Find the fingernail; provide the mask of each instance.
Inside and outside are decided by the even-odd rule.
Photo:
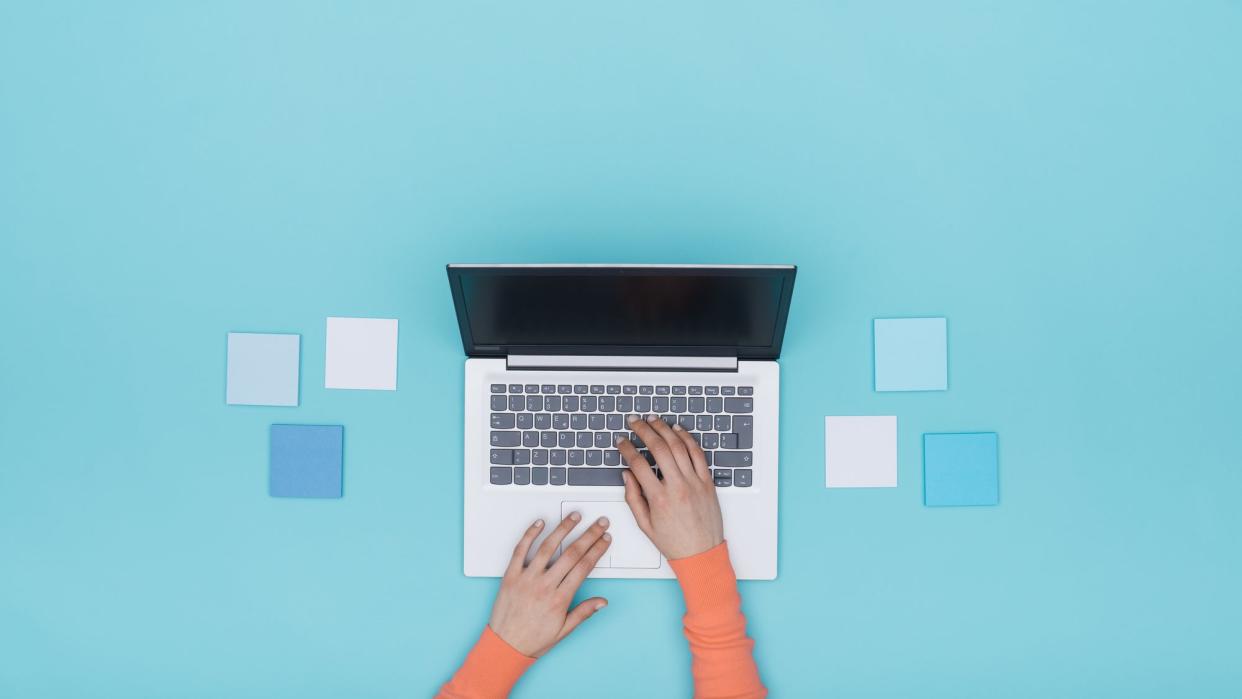
[[[607,517],[599,517],[598,524],[603,527],[609,527],[609,521]]]
[[[646,421],[650,423],[651,423],[655,422],[658,418],[658,416],[654,414],[651,414],[646,417]]]
[[[634,414],[631,414],[627,416],[627,423],[633,423],[638,421],[639,419],[638,415]]]
[[[672,427],[673,430],[678,431],[682,431],[682,428],[683,429],[679,423],[674,423]]]
[[[572,512],[569,516],[569,518],[573,521],[578,521],[582,518],[581,517],[580,513],[576,512]]]
[[[625,437],[618,437],[614,442],[614,446],[618,446],[622,444],[623,442],[627,441]]]
[[[538,520],[535,520],[532,526],[535,528],[539,528],[543,526],[544,524],[544,520],[540,519],[536,519]]]
[[[613,539],[609,533],[605,533],[604,535],[603,533],[602,539],[607,542],[609,542]]]
[[[602,609],[606,606],[607,606],[606,603],[603,602],[599,603],[595,606],[595,611],[598,611]]]
[[[627,471],[623,470],[621,474],[622,479],[624,482],[628,482],[629,477]]]

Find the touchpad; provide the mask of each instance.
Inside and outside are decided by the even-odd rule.
[[[610,548],[598,562],[595,568],[636,568],[649,569],[660,568],[661,554],[639,528],[627,504],[622,501],[562,501],[561,506],[562,519],[577,510],[583,518],[565,540],[565,547],[570,544],[600,517],[607,517],[610,523],[608,531],[613,539]]]

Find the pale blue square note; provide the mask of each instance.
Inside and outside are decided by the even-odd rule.
[[[990,433],[933,433],[924,435],[924,475],[925,505],[954,507],[995,505],[999,502],[998,471],[998,434]]]
[[[947,322],[945,318],[905,318],[901,319],[875,319],[873,325],[874,351],[874,386],[876,391],[940,391],[948,389],[947,366]]]
[[[228,333],[227,358],[226,403],[236,405],[297,406],[299,402],[300,335],[294,334]]]

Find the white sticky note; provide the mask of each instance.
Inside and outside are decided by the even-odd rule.
[[[897,486],[897,416],[830,416],[825,418],[826,488],[893,487]]]
[[[227,333],[226,403],[234,405],[297,406],[299,401],[300,336],[295,334]]]
[[[398,320],[390,319],[328,317],[326,335],[325,388],[332,389],[396,390],[397,368]]]

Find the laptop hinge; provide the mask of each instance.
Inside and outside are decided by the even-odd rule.
[[[614,355],[507,355],[507,368],[511,370],[597,370],[620,371],[698,371],[735,372],[739,369],[737,357],[652,356]]]

